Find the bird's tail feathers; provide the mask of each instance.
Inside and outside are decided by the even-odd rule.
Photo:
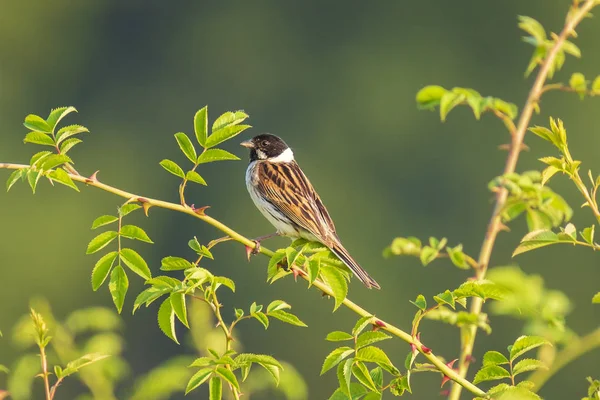
[[[380,285],[354,260],[347,251],[341,244],[336,244],[330,248],[333,253],[348,267],[352,270],[355,276],[368,288],[372,288],[381,289]]]

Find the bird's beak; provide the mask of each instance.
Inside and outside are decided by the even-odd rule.
[[[248,140],[240,143],[241,146],[248,148],[253,148],[255,147],[253,143],[249,140]]]

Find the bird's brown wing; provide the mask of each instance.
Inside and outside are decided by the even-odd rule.
[[[258,178],[257,187],[263,197],[294,223],[312,234],[326,244],[333,240],[337,240],[334,224],[321,200],[308,179],[295,161],[288,163],[277,163],[261,162],[258,166]]]

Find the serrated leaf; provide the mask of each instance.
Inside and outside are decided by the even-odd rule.
[[[491,366],[486,366],[479,370],[474,378],[473,384],[477,384],[486,381],[497,380],[510,377],[510,373],[505,369],[499,366],[495,365],[489,365]]]
[[[70,125],[62,128],[57,132],[56,137],[56,143],[59,144],[70,137],[82,133],[87,133],[90,131],[86,127],[79,125]]]
[[[158,323],[159,327],[165,335],[171,339],[178,344],[179,344],[176,336],[174,319],[175,315],[170,298],[166,298],[162,303],[159,309],[158,314]]]
[[[233,372],[222,367],[218,367],[215,372],[219,375],[231,385],[238,391],[240,391],[241,390],[238,382]]]
[[[118,221],[118,217],[110,215],[102,215],[93,221],[91,229],[96,229],[99,227],[107,225],[114,222]]]
[[[186,179],[189,181],[193,182],[206,186],[207,184],[203,177],[196,172],[194,171],[188,171],[186,175]]]
[[[539,369],[548,369],[548,367],[542,362],[536,359],[523,359],[514,365],[513,370],[513,375],[515,376],[522,373]]]
[[[515,250],[512,255],[513,257],[522,253],[542,247],[558,243],[560,243],[560,240],[557,234],[549,230],[536,230],[525,235],[522,239],[520,244]]]
[[[267,329],[269,325],[269,320],[267,316],[262,312],[258,311],[259,312],[253,312],[252,311],[251,316],[256,319],[263,325],[265,329]]]
[[[248,118],[248,115],[243,111],[239,110],[234,112],[226,112],[219,116],[212,125],[212,129],[213,133],[218,130],[222,129],[226,127],[238,124]]]
[[[210,379],[209,384],[209,400],[222,400],[222,382],[220,378],[214,376]]]
[[[416,299],[415,301],[410,301],[410,303],[411,303],[420,309],[424,311],[427,307],[427,302],[425,297],[421,294],[419,294]]]
[[[174,136],[180,148],[184,154],[191,162],[195,164],[197,156],[196,151],[189,137],[183,132],[178,132]]]
[[[352,367],[352,374],[356,377],[358,381],[370,390],[376,392],[380,391],[375,384],[366,366],[361,361],[356,361]]]
[[[63,164],[72,162],[71,158],[65,155],[51,154],[53,155],[50,155],[44,159],[43,163],[41,163],[41,168],[44,170],[50,170],[59,166],[63,165]]]
[[[186,302],[184,293],[170,293],[170,299],[172,307],[177,318],[181,321],[183,325],[189,328],[189,323],[188,323]]]
[[[356,350],[361,348],[383,340],[390,339],[391,336],[381,331],[368,331],[360,334],[357,339],[356,344]]]
[[[330,369],[334,367],[351,354],[354,353],[354,349],[349,347],[345,346],[341,347],[335,349],[330,353],[326,356],[321,370],[320,375],[322,375]]]
[[[335,303],[334,307],[334,311],[340,306],[347,295],[348,289],[348,285],[346,280],[344,276],[337,268],[329,266],[322,266],[320,269],[323,278],[325,282],[332,290],[334,297]]]
[[[583,230],[580,234],[584,240],[585,241],[589,244],[594,245],[594,243],[595,225],[593,225],[589,227],[584,229]]]
[[[559,169],[553,166],[547,166],[542,172],[542,177],[541,184],[544,185],[558,172],[560,171]]]
[[[276,310],[268,313],[269,317],[270,316],[292,325],[303,327],[307,327],[307,325],[303,322],[295,315],[282,310]]]
[[[523,30],[528,33],[534,38],[536,39],[536,45],[542,44],[546,39],[546,34],[545,30],[541,24],[536,20],[530,17],[526,16],[519,16],[519,22],[518,26]]]
[[[232,125],[220,129],[213,132],[208,138],[206,144],[207,147],[213,147],[240,134],[245,130],[251,127],[250,125]]]
[[[215,276],[213,280],[213,282],[216,286],[214,287],[218,288],[218,285],[223,285],[227,287],[233,292],[235,292],[235,285],[234,281],[229,278],[224,277],[220,276]]]
[[[60,144],[60,153],[65,154],[76,145],[83,142],[81,140],[77,138],[71,138],[66,140]]]
[[[227,151],[221,149],[211,148],[213,149],[208,149],[198,156],[197,161],[198,164],[208,163],[217,161],[232,160],[241,160],[237,156]]]
[[[189,380],[187,384],[186,391],[186,396],[190,392],[198,387],[207,381],[211,376],[213,369],[211,368],[203,368],[194,374]]]
[[[206,147],[207,133],[208,129],[207,112],[207,106],[205,106],[196,113],[194,117],[194,128],[196,137],[198,142],[201,146]]]
[[[350,387],[352,372],[352,366],[354,361],[352,357],[338,364],[337,370],[337,374],[338,380],[340,387],[340,389],[344,394],[349,395],[350,393]]]
[[[109,357],[109,355],[102,354],[98,353],[90,353],[92,354],[87,354],[79,358],[68,363],[65,368],[60,371],[61,378],[67,377],[77,372],[82,368],[86,366],[90,365],[98,361],[100,361]]]
[[[321,262],[320,258],[314,259],[312,259],[312,258],[308,260],[307,269],[309,281],[309,287],[311,286],[318,277],[320,273],[320,266]]]
[[[119,212],[121,216],[125,216],[138,209],[142,208],[143,207],[138,204],[134,204],[130,203],[131,204],[126,204],[121,207],[120,206]]]
[[[8,192],[15,183],[24,176],[25,172],[25,171],[20,169],[12,172],[8,179],[6,183],[6,187],[7,191]]]
[[[105,255],[98,260],[92,272],[92,287],[95,292],[103,283],[108,276],[114,262],[118,255],[116,250]]]
[[[442,305],[446,304],[455,309],[455,300],[454,295],[451,291],[447,290],[446,291],[435,296],[434,295],[434,299],[438,304]]]
[[[281,300],[273,300],[267,307],[267,312],[270,312],[278,310],[290,309],[291,307],[289,304]]]
[[[31,188],[33,193],[35,194],[36,188],[40,178],[42,177],[42,173],[40,171],[36,171],[31,169],[29,169],[26,176],[29,184]]]
[[[516,358],[525,353],[544,344],[551,345],[551,343],[546,339],[542,337],[536,336],[521,336],[515,341],[510,350],[510,360],[512,361]]]
[[[438,250],[432,247],[428,246],[424,246],[421,250],[419,257],[421,262],[423,266],[426,266],[437,258],[439,254]]]
[[[174,175],[179,177],[183,179],[185,176],[183,170],[174,162],[170,160],[166,159],[165,159],[160,162],[161,166],[167,171]]]
[[[150,270],[145,260],[141,256],[141,255],[134,250],[129,248],[121,249],[120,258],[132,271],[147,280],[151,279],[152,277]]]
[[[483,366],[499,365],[508,364],[509,360],[501,353],[497,351],[489,351],[487,352],[486,352],[483,358]]]
[[[362,332],[368,325],[372,324],[372,321],[373,317],[371,316],[364,316],[359,319],[355,325],[352,331],[352,335],[356,336]]]
[[[447,116],[450,111],[458,105],[465,100],[465,95],[463,94],[447,91],[442,97],[440,101],[440,117],[443,123],[445,121]]]
[[[120,230],[121,236],[131,239],[136,239],[145,242],[149,243],[153,243],[153,242],[142,228],[132,225],[123,225]]]
[[[356,358],[366,362],[373,362],[377,364],[392,374],[398,374],[399,372],[395,366],[392,363],[386,354],[383,350],[377,347],[373,346],[368,346],[358,350]]]
[[[440,104],[440,100],[447,91],[446,89],[440,86],[435,85],[431,85],[423,88],[417,93],[416,97],[416,101],[419,108],[424,109],[432,109],[436,106]]]
[[[121,313],[127,291],[128,291],[129,283],[127,276],[125,272],[121,266],[118,265],[112,269],[109,285],[109,289],[113,302],[118,310],[119,314]]]
[[[185,259],[180,257],[169,256],[163,258],[161,262],[161,270],[166,271],[183,270],[194,267],[192,263]]]
[[[328,334],[326,338],[327,341],[333,341],[331,342],[342,341],[351,340],[355,337],[348,333],[341,331],[333,331]]]
[[[24,139],[24,143],[29,143],[42,145],[53,146],[55,145],[54,141],[50,135],[37,131],[33,131],[27,133]]]
[[[24,126],[33,131],[38,131],[48,133],[52,132],[52,128],[44,119],[37,115],[30,114],[25,117]]]
[[[47,123],[53,130],[56,126],[64,117],[73,112],[77,112],[76,108],[71,106],[66,107],[62,107],[56,108],[51,110],[47,119],[46,120]]]
[[[92,254],[100,250],[106,246],[115,239],[119,234],[115,231],[108,231],[102,233],[98,235],[90,241],[87,247],[86,254]]]

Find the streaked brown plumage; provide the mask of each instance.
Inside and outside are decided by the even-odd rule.
[[[292,152],[281,139],[273,135],[260,135],[242,145],[251,148],[251,161],[246,174],[246,183],[251,196],[257,207],[277,229],[279,234],[292,237],[300,237],[312,241],[318,241],[325,245],[352,270],[359,280],[369,287],[380,288],[379,284],[354,260],[343,246],[336,232],[335,225],[323,203],[310,182],[294,159]]]

